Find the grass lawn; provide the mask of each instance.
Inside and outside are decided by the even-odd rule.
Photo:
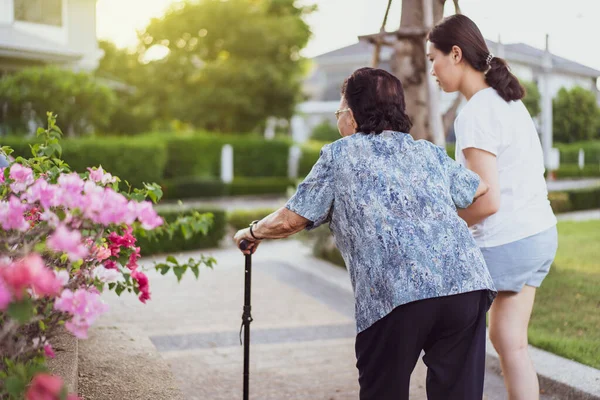
[[[548,276],[537,293],[529,331],[529,340],[532,345],[573,360],[600,369],[600,220],[581,222],[560,222],[558,226],[559,238],[559,247],[557,256]]]

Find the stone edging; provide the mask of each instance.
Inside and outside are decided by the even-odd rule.
[[[600,400],[600,370],[590,367],[537,348],[529,345],[529,352],[537,372],[540,383],[540,388],[547,393],[558,396],[561,400]],[[486,350],[487,355],[486,362],[494,370],[500,374],[500,362],[497,354],[488,336]]]
[[[47,359],[47,365],[51,373],[60,376],[67,386],[69,393],[77,393],[78,375],[78,339],[76,338],[66,330],[62,329],[54,338],[52,342],[53,348],[56,355],[54,359]]]

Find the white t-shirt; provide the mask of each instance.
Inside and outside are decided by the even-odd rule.
[[[533,120],[521,100],[507,102],[499,96],[494,88],[486,88],[476,93],[462,109],[455,121],[456,147],[456,160],[465,166],[463,149],[470,148],[482,149],[496,155],[500,190],[500,204],[498,212],[470,228],[479,247],[492,247],[516,241],[544,231],[556,225],[557,221],[551,208],[544,176],[544,166],[542,148]]]

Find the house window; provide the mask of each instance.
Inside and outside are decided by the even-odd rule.
[[[63,0],[14,0],[14,6],[15,20],[56,26],[62,26],[62,22]]]

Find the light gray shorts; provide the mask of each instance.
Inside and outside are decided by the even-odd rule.
[[[555,226],[547,230],[529,237],[513,242],[498,246],[481,248],[484,257],[491,276],[498,291],[505,291],[520,292],[525,285],[539,287],[549,271],[555,257],[558,245],[557,228]]]

